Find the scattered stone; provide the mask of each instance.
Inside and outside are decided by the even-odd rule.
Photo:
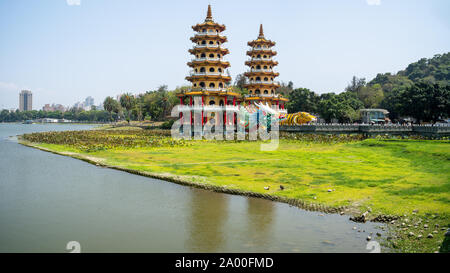
[[[376,235],[379,237],[381,237],[381,233],[377,232]]]
[[[408,236],[409,235],[410,236],[414,236],[414,233],[413,232],[409,232]]]
[[[433,235],[431,233],[427,235],[427,238],[433,238]]]
[[[395,221],[393,220],[389,223],[394,224],[395,224]]]
[[[284,186],[282,185],[278,186],[280,187],[280,190],[284,190]]]
[[[353,230],[356,230],[357,228],[358,227],[353,227]]]
[[[428,228],[428,224],[426,224],[425,223],[424,228]]]
[[[433,233],[437,234],[439,232],[436,230],[434,230]]]
[[[405,226],[406,224],[404,222],[400,225]]]
[[[319,216],[324,216],[324,214],[319,214]]]
[[[328,189],[328,192],[332,192],[332,190],[330,189]]]
[[[371,236],[367,236],[366,240],[369,241],[372,239]]]
[[[315,200],[318,198],[315,196],[312,198]]]
[[[268,186],[263,188],[266,190],[269,190],[270,188],[270,186]]]
[[[418,213],[418,211],[420,210],[417,209],[413,210],[413,213]]]
[[[344,215],[344,212],[342,211],[341,210],[340,215]]]
[[[435,227],[438,228],[439,226],[439,224],[435,224]]]
[[[420,233],[417,237],[419,239],[421,239],[423,237]]]

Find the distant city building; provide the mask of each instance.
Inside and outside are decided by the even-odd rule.
[[[43,108],[43,111],[47,111],[45,112],[52,111],[56,111],[65,112],[67,109],[63,105],[59,104],[55,104],[49,105],[51,104],[45,104]]]
[[[20,92],[19,99],[19,111],[31,111],[32,109],[32,92],[28,90],[23,90]]]
[[[86,108],[90,108],[93,104],[94,106],[94,98],[90,96],[89,96],[85,99],[84,106]]]

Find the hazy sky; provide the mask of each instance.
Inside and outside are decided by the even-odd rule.
[[[208,3],[212,5],[213,19],[227,26],[225,33],[229,41],[225,45],[231,52],[225,58],[231,62],[230,72],[233,77],[245,71],[247,41],[257,38],[259,25],[263,23],[266,38],[276,41],[279,81],[293,80],[295,87],[309,88],[319,93],[332,92],[341,92],[354,75],[371,79],[379,72],[397,72],[418,59],[450,51],[450,0],[351,0],[239,1],[229,0],[223,1],[76,0],[0,0],[0,108],[17,108],[20,89],[30,89],[33,93],[33,109],[39,109],[46,103],[60,103],[64,105],[72,105],[90,95],[94,97],[96,105],[107,96],[126,92],[141,93],[165,84],[172,88],[188,84],[184,79],[189,70],[185,63],[192,58],[187,51],[192,45],[189,39],[193,34],[191,26],[204,20]]]

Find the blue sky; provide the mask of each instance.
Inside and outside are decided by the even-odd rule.
[[[246,70],[244,63],[246,59],[247,41],[257,38],[259,25],[263,23],[266,38],[276,41],[279,81],[294,81],[295,87],[305,87],[319,93],[341,92],[354,75],[371,79],[379,72],[397,72],[418,59],[450,51],[450,0],[367,0],[249,1],[202,1],[92,0],[0,0],[0,108],[18,108],[18,94],[21,89],[33,90],[33,109],[39,109],[46,103],[60,103],[64,105],[72,105],[90,95],[94,97],[97,104],[109,95],[115,95],[125,92],[139,93],[156,89],[159,85],[166,84],[171,88],[188,84],[184,79],[190,69],[185,64],[191,57],[187,51],[192,45],[189,39],[193,34],[191,26],[204,20],[208,3],[212,5],[214,20],[227,26],[226,32],[229,42],[225,44],[231,52],[226,58],[231,64],[230,72],[233,77]]]

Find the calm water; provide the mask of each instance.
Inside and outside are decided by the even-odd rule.
[[[99,167],[74,159],[45,152],[20,145],[11,136],[29,132],[59,130],[79,130],[93,127],[84,125],[50,125],[0,124],[0,252],[67,252],[66,245],[68,241],[79,241],[83,252],[317,252],[367,252],[365,239],[369,232],[377,233],[379,224],[356,224],[348,220],[348,216],[330,215],[322,216],[318,213],[304,211],[284,204],[258,199],[215,193]],[[353,231],[354,226],[360,228],[366,232]]]

